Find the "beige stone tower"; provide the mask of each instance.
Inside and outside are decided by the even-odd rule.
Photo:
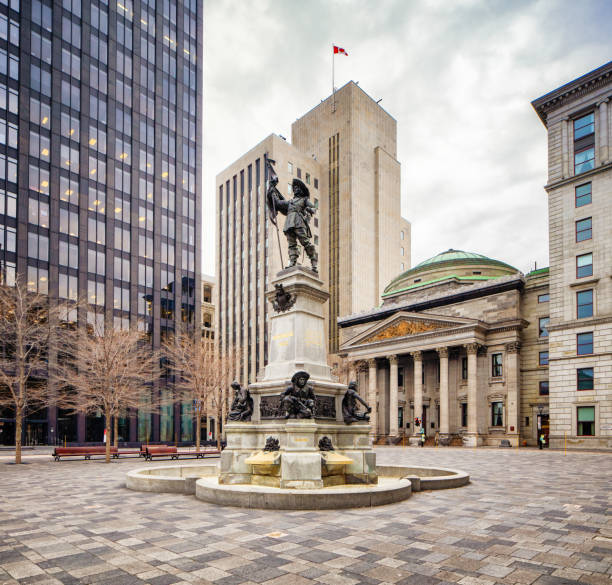
[[[548,130],[548,182],[550,257],[550,322],[547,328],[549,337],[550,438],[551,447],[562,447],[565,441],[572,447],[612,447],[612,231],[612,153],[609,145],[612,135],[612,62],[603,66],[537,99],[532,104]]]
[[[319,209],[310,225],[319,255],[319,276],[330,293],[330,302],[324,306],[328,350],[333,353],[338,347],[337,316],[376,306],[386,284],[395,276],[410,266],[410,223],[401,217],[400,184],[400,166],[396,159],[396,121],[352,81],[293,124],[294,144],[277,135],[269,136],[217,175],[217,260],[216,334],[222,346],[237,346],[243,348],[244,362],[237,365],[236,375],[244,383],[254,383],[268,361],[268,317],[270,306],[265,299],[265,293],[280,268],[279,240],[285,266],[288,262],[286,240],[283,233],[284,217],[278,218],[279,234],[269,219],[266,207],[265,158],[276,160],[275,169],[279,177],[278,189],[289,198],[291,181],[297,177],[308,185],[311,199]]]
[[[399,273],[410,267],[410,223],[401,217],[400,164],[397,160],[397,122],[354,82],[350,82],[292,124],[292,142],[298,150],[315,158],[321,166],[320,192],[328,201],[328,214],[321,214],[322,232],[327,236],[322,245],[328,247],[328,274],[321,273],[324,280],[330,285],[328,350],[333,354],[338,348],[337,317],[376,307],[387,283]]]

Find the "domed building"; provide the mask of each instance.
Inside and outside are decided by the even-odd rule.
[[[438,439],[441,444],[483,445],[516,444],[520,441],[536,444],[538,430],[546,430],[548,416],[547,396],[548,382],[548,269],[538,270],[525,275],[507,263],[476,253],[450,249],[424,261],[394,278],[383,291],[381,306],[367,312],[339,318],[340,352],[354,362],[361,393],[373,408],[371,419],[378,439],[418,441],[423,430],[430,439]]]

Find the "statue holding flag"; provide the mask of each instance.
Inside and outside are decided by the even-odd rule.
[[[303,182],[296,178],[292,181],[293,198],[287,201],[276,187],[278,183],[278,177],[273,167],[274,161],[266,157],[266,170],[268,174],[267,205],[271,222],[278,228],[276,218],[278,212],[286,216],[285,224],[283,230],[288,242],[289,261],[288,268],[296,265],[300,254],[298,242],[301,244],[309,258],[313,272],[318,272],[317,266],[318,256],[314,245],[311,241],[312,235],[309,224],[312,217],[316,212],[316,208],[309,199],[309,190]]]

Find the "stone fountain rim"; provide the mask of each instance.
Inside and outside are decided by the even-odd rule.
[[[126,487],[131,490],[164,493],[195,494],[198,499],[218,505],[268,509],[312,510],[321,509],[338,509],[375,506],[395,503],[408,498],[413,491],[456,488],[465,485],[470,481],[469,475],[463,471],[439,467],[388,465],[376,466],[381,477],[394,479],[392,483],[350,486],[347,490],[339,486],[316,489],[286,489],[244,484],[212,484],[210,478],[217,475],[219,466],[207,464],[183,464],[150,467],[129,471],[126,478]],[[158,474],[161,470],[172,470],[169,475]],[[415,471],[425,471],[426,475],[418,476]]]

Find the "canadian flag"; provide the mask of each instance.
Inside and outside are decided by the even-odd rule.
[[[334,54],[343,54],[347,56],[348,56],[348,52],[344,49],[335,45],[334,44],[333,49]]]

